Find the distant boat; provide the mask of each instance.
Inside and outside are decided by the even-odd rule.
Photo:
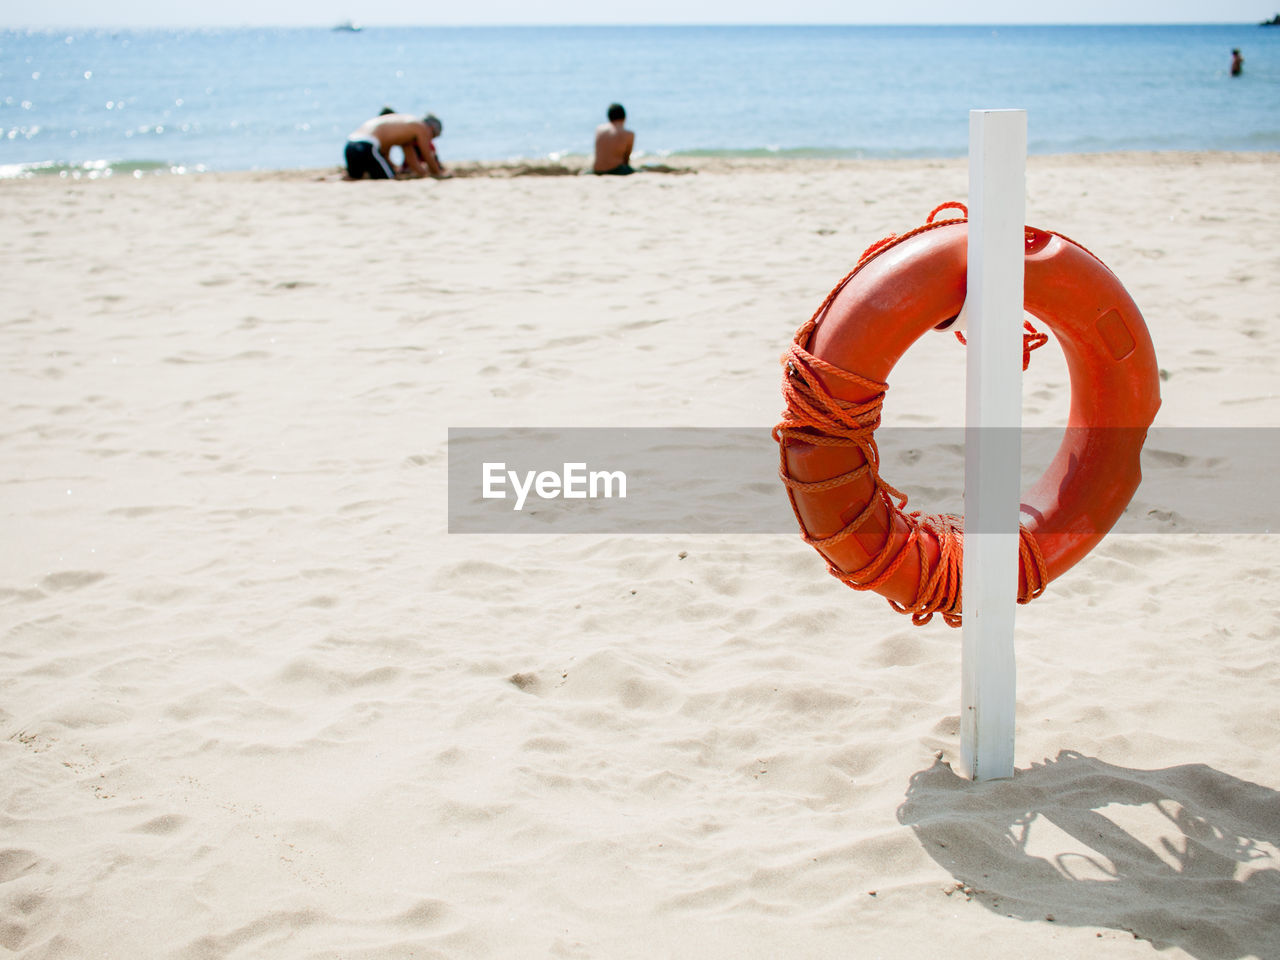
[[[1280,26],[1280,13],[1278,13],[1270,20],[1264,20],[1258,25],[1263,26]]]
[[[346,20],[339,23],[331,29],[335,32],[360,32],[362,27],[350,20]]]

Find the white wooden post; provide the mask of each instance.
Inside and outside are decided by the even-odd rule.
[[[1025,110],[974,110],[970,112],[966,402],[961,739],[963,766],[973,780],[1011,778],[1014,765],[1015,677],[1014,632],[1018,571],[1018,519],[1019,513],[1026,140]]]

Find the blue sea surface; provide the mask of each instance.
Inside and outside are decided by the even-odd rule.
[[[446,128],[438,146],[443,161],[553,158],[589,152],[593,130],[612,100],[625,104],[643,156],[783,154],[880,157],[964,155],[967,147],[969,109],[1015,107],[1028,109],[1030,153],[1142,150],[1280,150],[1280,29],[1248,25],[1158,26],[985,26],[893,27],[815,26],[367,28],[358,32],[306,29],[0,31],[0,176],[42,171],[93,175],[109,171],[216,170],[319,168],[339,165],[346,134],[383,107],[442,116]],[[1241,48],[1246,62],[1242,77],[1228,76],[1231,48]]]

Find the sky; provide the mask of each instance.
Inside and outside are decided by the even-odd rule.
[[[144,26],[330,26],[350,18],[364,25],[752,23],[938,24],[1091,23],[1255,23],[1280,11],[1280,0],[1056,0],[895,0],[719,0],[632,0],[623,4],[596,0],[472,0],[432,3],[415,0],[289,0],[218,0],[212,3],[186,4],[165,0],[65,0],[43,4],[0,0],[1,27]]]

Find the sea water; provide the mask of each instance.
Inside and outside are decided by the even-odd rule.
[[[962,155],[966,151],[969,109],[1015,107],[1028,110],[1031,153],[1143,150],[1280,150],[1280,29],[1245,25],[1194,26],[958,26],[916,27],[798,26],[367,28],[357,32],[311,29],[5,31],[0,34],[0,175],[17,176],[43,171],[75,176],[140,171],[323,168],[338,165],[347,133],[385,106],[412,113],[436,112],[445,123],[438,149],[443,161],[538,159],[585,154],[610,101],[625,104],[640,156],[788,154],[875,157]],[[1228,70],[1232,48],[1243,50],[1244,75],[1232,78]]]

